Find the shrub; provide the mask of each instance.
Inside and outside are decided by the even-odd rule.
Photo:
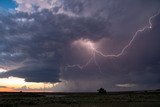
[[[107,93],[105,89],[103,88],[101,88],[97,90],[99,92],[97,93],[103,94]]]

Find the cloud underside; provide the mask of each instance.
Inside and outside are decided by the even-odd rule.
[[[97,61],[101,67],[102,73],[100,73],[94,62],[82,70],[75,68],[64,69],[64,65],[73,63],[80,64],[84,64],[89,57],[87,52],[84,57],[83,49],[79,50],[71,47],[72,42],[82,38],[91,40],[96,43],[105,40],[99,48],[102,51],[106,53],[118,53],[128,42],[136,30],[148,24],[149,17],[156,13],[159,6],[160,6],[160,2],[157,0],[150,1],[138,0],[127,0],[123,3],[119,1],[101,0],[95,0],[91,1],[87,0],[63,0],[60,2],[56,0],[48,0],[48,3],[44,0],[40,2],[36,0],[31,1],[27,0],[24,1],[20,0],[15,0],[18,4],[17,10],[20,12],[11,13],[7,15],[0,14],[0,60],[0,67],[8,67],[16,66],[16,68],[0,74],[0,78],[6,78],[11,76],[23,78],[28,82],[59,82],[68,81],[63,88],[67,90],[74,90],[78,91],[83,90],[94,90],[101,86],[108,88],[110,90],[117,90],[122,88],[120,87],[127,87],[135,89],[156,88],[160,86],[160,75],[159,71],[160,59],[160,42],[159,32],[160,26],[160,14],[152,20],[153,25],[153,29],[148,29],[143,32],[139,33],[132,46],[127,49],[121,57],[117,58],[105,58],[99,55],[96,55]]]

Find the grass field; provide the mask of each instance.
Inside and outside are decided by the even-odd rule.
[[[160,107],[160,92],[158,91],[144,91],[146,92],[140,91],[136,91],[138,92],[111,92],[106,94],[92,93],[26,93],[22,92],[16,93],[0,93],[0,107]]]

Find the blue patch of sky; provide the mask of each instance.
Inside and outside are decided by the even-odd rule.
[[[17,6],[16,2],[13,0],[0,0],[0,9],[11,10],[11,9],[15,9]]]

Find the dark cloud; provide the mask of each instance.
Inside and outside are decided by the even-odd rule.
[[[70,17],[66,15],[60,14],[59,15],[53,14],[47,10],[43,10],[43,11],[35,13],[30,15],[27,13],[19,13],[11,14],[7,16],[1,16],[0,20],[3,22],[0,24],[2,37],[0,40],[1,42],[1,49],[0,47],[1,52],[0,56],[2,60],[3,59],[1,63],[7,63],[8,65],[16,63],[19,64],[24,64],[25,67],[19,68],[15,70],[9,71],[1,75],[1,77],[5,77],[12,76],[24,78],[28,81],[41,82],[56,82],[59,78],[60,68],[63,63],[64,51],[69,47],[69,43],[75,40],[82,38],[90,38],[94,40],[100,39],[105,36],[102,34],[107,34],[110,24],[106,20],[93,18],[77,17]]]
[[[66,11],[72,11],[73,13],[83,17],[90,17],[103,18],[107,20],[111,23],[109,36],[111,36],[110,41],[111,39],[111,43],[110,44],[106,44],[106,46],[105,47],[111,44],[111,49],[108,49],[112,52],[120,51],[132,36],[135,31],[148,23],[148,18],[152,15],[156,13],[160,6],[160,1],[158,0],[151,0],[153,1],[147,0],[125,0],[122,2],[118,0],[63,0],[63,3]],[[109,48],[110,48],[110,47],[106,47]]]
[[[158,41],[160,40],[159,33],[160,35],[159,27],[160,29],[160,22],[159,24],[160,16],[159,14],[152,22],[154,24],[152,29],[141,33],[136,39],[133,46],[128,49],[128,53],[126,56],[126,63],[130,65],[131,66],[131,70],[135,71],[133,72],[132,72],[135,79],[134,81],[138,82],[142,82],[142,84],[147,84],[149,85],[154,84],[160,85],[160,79],[159,75],[160,66],[159,68],[160,56],[160,50],[159,45],[160,45]],[[142,77],[143,75],[143,79]]]
[[[101,73],[93,61],[92,63],[83,70],[76,68],[72,68],[64,69],[66,64],[83,64],[88,60],[89,56],[86,51],[75,49],[69,45],[74,41],[82,38],[85,39],[89,39],[95,42],[98,42],[104,39],[102,46],[97,48],[105,53],[118,53],[129,41],[137,29],[149,24],[148,21],[149,17],[156,13],[160,5],[159,0],[124,0],[123,2],[118,0],[62,0],[62,5],[51,10],[44,10],[32,13],[27,13],[21,12],[4,15],[0,14],[0,32],[1,36],[0,41],[0,66],[8,66],[13,65],[19,68],[12,70],[0,74],[0,77],[3,78],[11,76],[23,78],[29,82],[60,82],[60,80],[65,83],[63,88],[69,91],[94,91],[100,87],[104,87],[110,90],[121,90],[121,88],[116,86],[116,84],[120,84],[122,86],[134,86],[130,88],[134,90],[135,89],[158,88],[160,85],[159,69],[160,59],[159,36],[160,32],[159,30],[160,26],[159,19],[160,15],[152,20],[153,28],[140,33],[133,43],[131,47],[126,50],[124,55],[118,58],[105,58],[99,55],[96,55],[96,59],[101,68],[102,72]],[[63,11],[60,15],[58,11],[63,7]],[[75,15],[68,14],[70,13]]]
[[[97,61],[101,67],[101,72],[99,72],[99,69],[95,66],[94,62],[85,69],[84,70],[80,70],[76,68],[73,68],[67,70],[70,72],[63,72],[64,74],[63,76],[64,80],[71,81],[68,85],[68,86],[72,85],[71,90],[73,90],[77,91],[81,89],[84,90],[91,90],[93,91],[97,89],[97,87],[104,87],[108,89],[109,90],[128,90],[129,88],[133,90],[144,89],[158,89],[160,86],[160,66],[160,47],[159,49],[160,42],[159,44],[160,39],[159,35],[160,33],[159,28],[160,30],[160,25],[159,21],[160,19],[160,15],[159,15],[152,20],[153,25],[153,29],[148,29],[143,32],[139,33],[137,37],[130,47],[126,50],[122,56],[117,58],[105,58],[101,56],[97,55]],[[124,87],[117,87],[116,84],[127,84],[131,85],[134,84],[134,87],[122,88]],[[72,88],[74,87],[80,87],[78,88]]]
[[[6,72],[1,74],[0,77],[7,78],[10,76],[18,77],[21,78],[25,78],[25,81],[28,82],[60,82],[59,79],[59,70],[58,68],[54,68],[53,66],[38,64],[40,65],[33,65],[27,66],[13,70]]]

